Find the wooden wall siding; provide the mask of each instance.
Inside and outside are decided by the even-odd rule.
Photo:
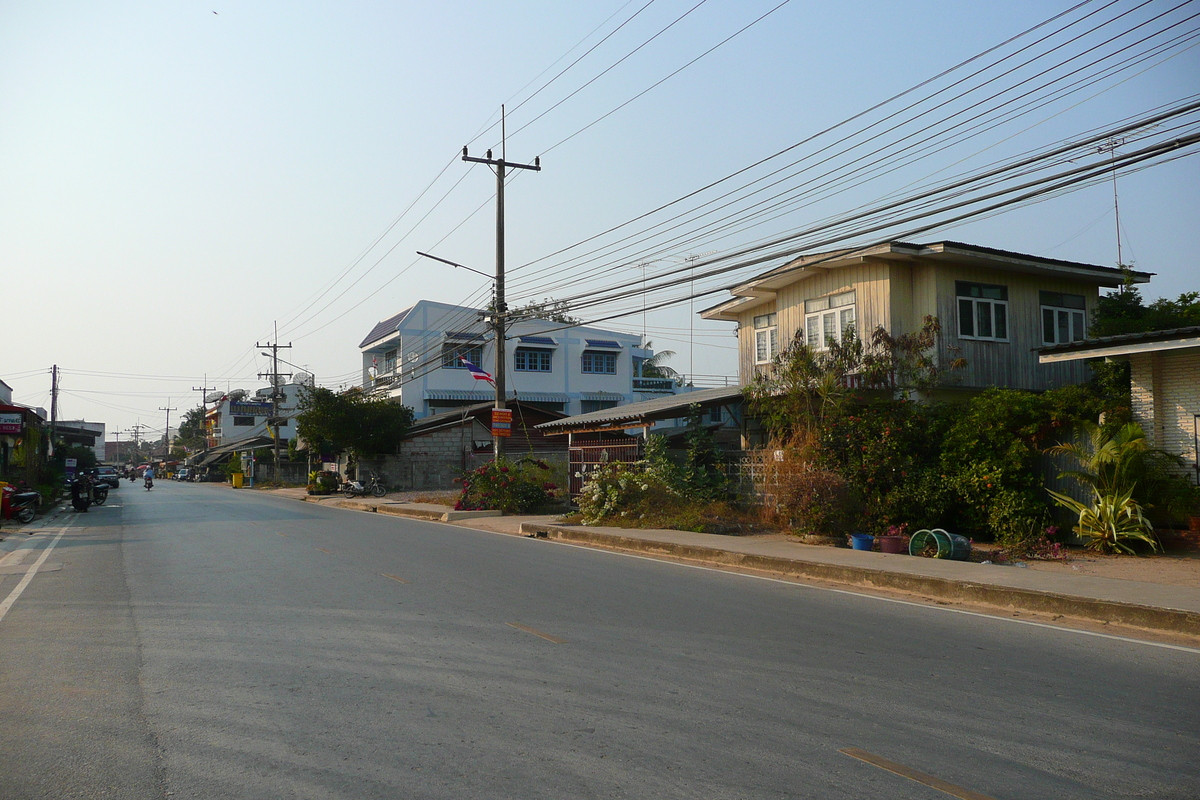
[[[1200,414],[1200,350],[1188,349],[1139,354],[1128,357],[1131,364],[1131,389],[1133,418],[1142,425],[1152,445],[1184,458],[1187,464],[1178,471],[1194,479],[1198,476],[1195,467],[1198,457],[1193,426],[1196,415]]]
[[[995,386],[1033,390],[1044,390],[1067,384],[1087,382],[1091,376],[1091,370],[1083,360],[1039,365],[1036,349],[1042,346],[1041,335],[1040,290],[1055,291],[1083,295],[1086,303],[1086,322],[1090,324],[1098,296],[1097,286],[1067,280],[950,265],[937,269],[937,315],[943,328],[938,356],[941,363],[958,356],[966,359],[967,367],[956,374],[957,385],[967,388],[985,388]],[[1008,343],[959,339],[958,334],[958,314],[954,283],[958,280],[1008,286]]]
[[[823,271],[813,276],[779,289],[774,303],[766,303],[739,315],[739,377],[743,384],[752,380],[755,371],[754,350],[753,317],[773,312],[777,313],[780,347],[786,347],[804,326],[804,300],[852,289],[856,290],[856,316],[859,332],[868,333],[879,324],[890,330],[892,315],[888,287],[890,264],[881,261]]]

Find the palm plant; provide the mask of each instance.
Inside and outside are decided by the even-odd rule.
[[[1070,456],[1080,464],[1081,469],[1061,472],[1060,477],[1068,476],[1090,489],[1093,497],[1090,505],[1060,493],[1047,490],[1055,502],[1077,515],[1076,533],[1087,542],[1087,547],[1103,552],[1135,552],[1126,541],[1139,541],[1149,544],[1152,550],[1160,549],[1153,526],[1144,513],[1144,507],[1135,498],[1139,465],[1150,450],[1143,429],[1136,423],[1127,423],[1111,434],[1096,423],[1087,422],[1082,425],[1083,436],[1074,441],[1049,448],[1048,452]]]

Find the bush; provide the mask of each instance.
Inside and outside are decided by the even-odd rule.
[[[579,498],[580,522],[588,525],[603,524],[620,527],[660,528],[719,534],[736,534],[749,532],[757,527],[757,518],[725,501],[696,499],[678,491],[664,476],[661,463],[656,467],[650,459],[632,464],[617,462],[604,465],[590,473]]]
[[[548,480],[550,467],[546,462],[529,458],[523,458],[516,461],[501,459],[486,464],[476,469],[462,474],[456,481],[462,483],[462,493],[454,507],[458,510],[500,510],[506,513],[527,513],[545,506],[554,498],[558,487]]]

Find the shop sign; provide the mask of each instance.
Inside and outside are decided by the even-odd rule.
[[[508,409],[496,409],[492,409],[491,431],[493,436],[500,437],[510,437],[512,433],[512,410]]]
[[[0,434],[19,434],[22,432],[23,420],[21,413],[0,413]]]

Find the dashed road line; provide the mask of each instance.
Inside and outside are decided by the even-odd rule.
[[[383,573],[379,574],[384,577],[402,584],[408,584],[408,581],[394,575]]]
[[[315,549],[321,552],[323,552],[327,554],[333,554],[333,551],[319,547]]]
[[[958,786],[857,748],[841,748],[840,752],[885,770],[946,793],[961,800],[995,800],[989,796]]]
[[[556,644],[567,643],[568,640],[542,632],[529,626],[513,622],[507,622],[506,624],[511,627],[536,636]]]

